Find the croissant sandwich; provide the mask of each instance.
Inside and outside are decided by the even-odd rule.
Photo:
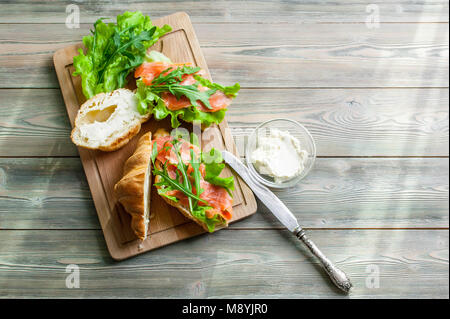
[[[123,176],[116,184],[114,188],[115,195],[117,199],[123,206],[127,213],[131,215],[131,228],[139,239],[144,240],[148,237],[148,227],[150,215],[151,167],[151,155],[152,151],[151,132],[148,132],[139,139],[136,150],[130,158],[125,162]]]
[[[218,227],[225,227],[232,216],[233,200],[230,192],[234,189],[234,182],[233,177],[223,177],[219,176],[225,165],[219,151],[213,149],[209,152],[202,154],[198,146],[183,139],[170,136],[167,131],[160,129],[154,134],[152,157],[153,164],[154,184],[160,196],[170,205],[175,207],[186,217],[197,223],[207,231],[212,232]],[[191,141],[196,139],[195,135],[191,135]]]

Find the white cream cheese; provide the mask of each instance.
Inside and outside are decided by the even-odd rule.
[[[257,139],[257,148],[252,152],[251,157],[252,162],[258,172],[262,174],[270,176],[274,179],[275,183],[279,183],[293,178],[301,174],[304,169],[304,165],[308,157],[308,151],[302,150],[299,140],[286,131],[282,131],[277,129],[270,129],[270,134],[267,136],[259,135]]]
[[[93,148],[97,147],[106,141],[122,134],[140,122],[140,115],[137,109],[137,101],[133,91],[120,89],[106,94],[103,99],[94,103],[86,112],[85,117],[79,125],[80,136],[83,140],[88,141]]]

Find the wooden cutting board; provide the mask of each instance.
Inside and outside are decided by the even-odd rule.
[[[174,208],[168,205],[162,200],[153,186],[151,200],[150,237],[141,244],[136,238],[130,227],[130,218],[121,205],[117,203],[113,191],[114,185],[122,176],[124,162],[134,151],[139,137],[146,132],[150,131],[155,132],[157,128],[164,127],[170,131],[171,127],[169,120],[157,121],[151,118],[142,128],[139,134],[135,137],[123,148],[114,152],[95,151],[79,148],[79,152],[109,252],[114,259],[120,260],[188,238],[204,233],[203,229],[195,223],[187,219]],[[190,62],[206,71],[207,77],[211,78],[205,61],[188,15],[181,12],[154,21],[154,25],[161,26],[168,23],[174,30],[161,38],[151,49],[161,51],[175,63]],[[73,57],[78,54],[78,49],[83,48],[83,44],[79,43],[59,50],[54,55],[54,64],[70,121],[73,127],[78,108],[86,100],[82,93],[80,77],[73,77]],[[256,212],[256,202],[253,194],[246,184],[235,175],[236,185],[233,195],[234,202],[232,223]],[[229,150],[237,155],[236,148],[225,119],[219,126],[214,125],[202,133],[202,146],[205,151],[212,147]],[[227,167],[222,175],[227,176],[235,174]],[[186,124],[183,127],[192,132],[192,125]]]

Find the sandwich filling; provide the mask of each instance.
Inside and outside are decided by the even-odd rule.
[[[172,123],[172,127],[177,128],[180,124],[178,118],[188,122],[199,121],[206,127],[213,123],[219,123],[223,120],[227,107],[231,104],[232,98],[236,97],[240,87],[238,83],[232,86],[225,87],[216,83],[211,82],[205,78],[206,72],[199,67],[195,67],[188,63],[173,63],[166,57],[160,53],[147,54],[152,58],[140,65],[136,70],[134,74],[137,79],[137,87],[136,96],[139,101],[139,110],[141,114],[152,113],[158,121],[170,115]]]
[[[232,210],[233,200],[230,192],[234,189],[234,182],[233,177],[223,177],[219,176],[225,166],[220,152],[214,149],[206,153],[202,153],[198,146],[185,140],[167,135],[158,137],[153,140],[152,161],[154,165],[155,184],[159,194],[179,204],[189,212],[193,218],[205,224],[210,232],[214,231],[217,225],[226,225],[228,220],[232,219]],[[191,141],[196,140],[195,135],[191,135]]]

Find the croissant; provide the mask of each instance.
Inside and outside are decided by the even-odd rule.
[[[152,136],[150,131],[139,139],[135,152],[128,158],[124,165],[123,176],[114,186],[114,191],[116,198],[123,206],[127,213],[131,215],[131,228],[139,239],[144,240],[148,237],[148,227],[150,214],[151,184],[151,155],[152,147],[151,140]]]

